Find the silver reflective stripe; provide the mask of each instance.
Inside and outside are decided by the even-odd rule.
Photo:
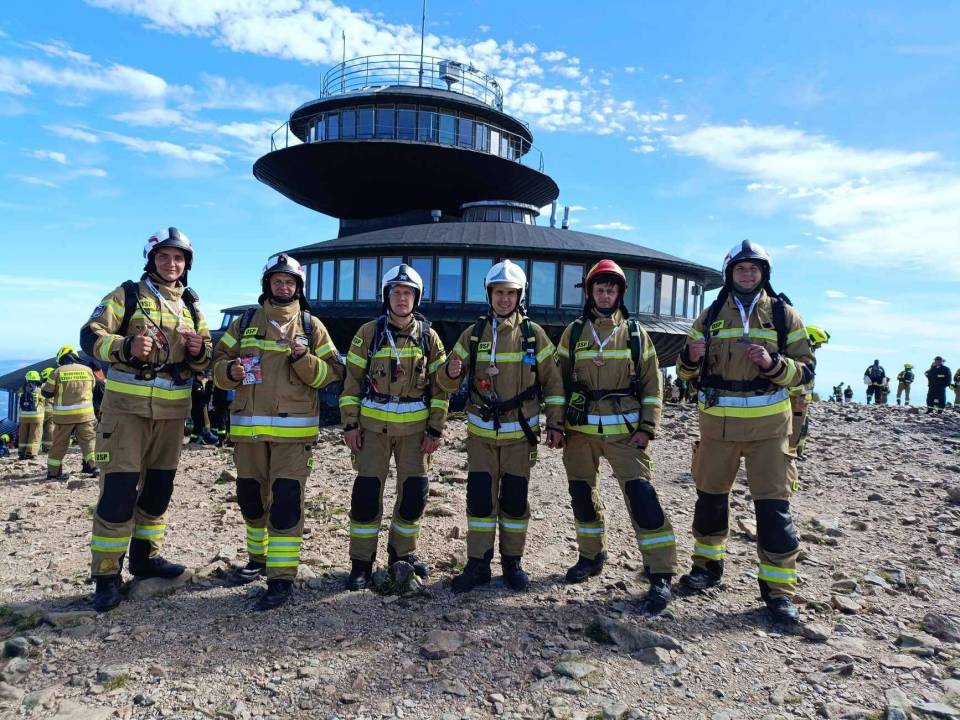
[[[65,411],[82,410],[93,409],[93,403],[79,403],[81,404],[65,405],[55,405],[54,408],[55,411]]]
[[[788,398],[789,392],[785,387],[773,393],[763,395],[742,397],[736,396],[720,396],[714,404],[715,406],[726,407],[740,407],[745,408],[762,407],[772,405],[782,401]],[[705,393],[701,391],[699,394],[699,401],[705,404],[709,404]]]
[[[639,546],[643,546],[661,544],[675,544],[675,535],[671,534],[666,534],[666,535],[643,538],[638,541]]]
[[[487,430],[494,430],[494,421],[485,421],[481,418],[471,413],[468,413],[468,419],[470,424],[476,427]],[[499,432],[505,433],[507,432],[522,431],[521,423],[518,420],[513,422],[506,422],[500,423]],[[539,428],[540,416],[536,415],[528,420],[528,426],[535,430]]]
[[[310,427],[319,424],[319,416],[303,417],[256,416],[245,416],[231,415],[230,420],[231,424],[239,426],[262,426],[285,427]]]
[[[421,401],[402,403],[398,402],[380,403],[368,398],[364,398],[361,403],[362,406],[392,413],[399,414],[418,412],[426,409],[425,403]]]
[[[511,521],[501,520],[500,523],[501,527],[508,529],[519,530],[526,530],[528,526],[528,522],[516,521]]]
[[[152,380],[139,379],[133,374],[117,370],[112,367],[108,370],[107,378],[113,380],[129,384],[150,387],[154,387],[170,389],[183,389],[192,387],[192,379],[186,381],[180,384],[175,383],[173,379],[160,376],[159,375]]]
[[[640,417],[639,412],[628,412],[630,413],[605,415],[595,415],[591,414],[587,416],[588,419],[586,424],[593,425],[606,425],[621,424],[625,422],[635,423],[639,422]]]

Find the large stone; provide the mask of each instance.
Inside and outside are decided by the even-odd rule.
[[[882,657],[879,662],[882,666],[893,669],[906,670],[918,669],[927,667],[926,663],[911,655],[896,654],[896,655]]]
[[[56,628],[67,628],[92,623],[96,620],[98,614],[94,611],[81,611],[47,612],[42,620]]]
[[[21,689],[4,682],[0,681],[0,702],[7,701],[11,701],[18,704],[25,694],[25,691]]]
[[[465,635],[460,632],[440,630],[434,630],[428,633],[420,649],[421,654],[428,659],[438,659],[448,657],[457,651],[464,643],[466,639]]]
[[[825,642],[832,636],[833,632],[831,628],[823,624],[815,623],[806,623],[801,625],[799,631],[801,636],[814,642]]]
[[[3,657],[8,658],[18,658],[30,656],[31,646],[27,638],[21,636],[8,639],[3,644]]]
[[[121,682],[129,677],[130,671],[129,665],[123,664],[113,664],[98,668],[96,675],[96,679],[98,683],[105,684]]]
[[[923,627],[927,632],[941,640],[951,642],[960,642],[960,623],[955,619],[947,615],[935,612],[929,612],[924,616],[923,623]]]
[[[580,681],[602,673],[601,668],[589,662],[578,660],[566,660],[558,663],[554,667],[554,672],[558,675]]]
[[[596,616],[588,625],[585,630],[586,634],[597,641],[609,644],[613,644],[628,653],[638,652],[647,648],[659,647],[669,650],[682,650],[681,644],[671,636],[603,616]]]
[[[834,608],[846,614],[856,614],[862,610],[862,606],[854,598],[843,595],[833,595],[831,598],[831,603]]]
[[[952,706],[942,703],[925,702],[914,705],[914,710],[923,714],[941,718],[955,718],[960,717],[960,710]]]
[[[139,600],[169,595],[186,585],[192,578],[191,570],[185,570],[182,574],[174,578],[151,578],[134,580],[131,584],[129,598]]]
[[[924,632],[909,630],[905,630],[901,632],[897,642],[901,647],[906,649],[919,648],[938,649],[942,647],[942,642],[938,639]]]
[[[659,665],[669,663],[671,660],[670,652],[664,648],[660,647],[651,647],[640,650],[637,654],[637,658],[643,663],[651,665]]]

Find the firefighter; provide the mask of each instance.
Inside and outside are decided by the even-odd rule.
[[[304,515],[305,484],[314,465],[312,450],[319,433],[319,396],[317,390],[343,378],[343,363],[324,325],[310,314],[304,291],[306,271],[294,257],[283,253],[269,258],[262,272],[260,307],[248,310],[233,322],[218,343],[214,356],[214,378],[218,387],[237,391],[230,428],[237,474],[237,498],[246,526],[248,564],[232,573],[235,584],[246,584],[265,574],[268,588],[258,601],[257,610],[269,610],[284,604],[290,597],[299,562]]]
[[[226,390],[214,384],[211,395],[211,401],[212,407],[210,414],[211,429],[216,438],[216,444],[222,447],[227,440],[229,426],[229,414],[231,397],[235,391],[231,390]]]
[[[62,473],[62,461],[69,447],[71,437],[75,435],[81,448],[82,462],[81,473],[90,476],[97,476],[101,472],[94,463],[94,453],[96,433],[96,421],[93,404],[93,393],[96,380],[90,367],[82,363],[74,348],[70,346],[62,346],[56,355],[58,367],[52,372],[42,388],[42,395],[53,402],[51,411],[55,423],[47,461],[47,479],[66,479],[70,477]]]
[[[747,478],[754,503],[758,528],[759,582],[761,595],[775,622],[799,622],[799,614],[793,602],[799,544],[788,501],[798,482],[795,459],[789,450],[791,410],[788,388],[812,384],[814,360],[809,341],[809,334],[795,310],[774,293],[770,284],[771,266],[769,255],[761,246],[748,240],[734,246],[723,261],[724,286],[715,302],[696,319],[678,362],[678,372],[688,380],[697,380],[700,388],[698,397],[700,438],[695,444],[692,467],[697,493],[693,524],[694,546],[692,570],[680,580],[689,590],[700,591],[719,583],[723,572],[729,516],[729,494],[737,474],[741,458],[745,458]]]
[[[190,412],[193,375],[208,368],[212,353],[209,329],[199,308],[197,295],[186,285],[194,254],[190,238],[173,226],[153,234],[144,245],[145,271],[138,282],[126,281],[102,299],[81,331],[81,344],[86,353],[109,365],[96,441],[96,459],[103,472],[100,493],[93,520],[92,573],[96,583],[93,606],[102,613],[118,605],[123,558],[129,546],[128,570],[135,576],[173,578],[183,573],[185,566],[167,561],[158,553],[166,533],[165,515],[172,493],[182,446],[184,422]]]
[[[940,356],[936,356],[930,368],[924,372],[928,380],[928,391],[926,400],[927,412],[931,413],[935,408],[939,414],[943,411],[946,403],[946,390],[951,381],[951,371],[944,363],[944,359]]]
[[[10,453],[10,448],[11,438],[9,434],[3,433],[5,434],[0,435],[0,458],[7,457]]]
[[[48,452],[52,441],[53,433],[53,416],[52,412],[53,402],[52,398],[48,398],[42,397],[44,409],[44,418],[40,449],[42,453]],[[54,370],[54,367],[46,367],[40,373],[42,382],[46,382]]]
[[[844,383],[841,382],[838,386],[833,386],[833,392],[832,397],[833,401],[839,403],[843,404],[843,387]]]
[[[879,360],[875,359],[872,365],[868,366],[864,374],[864,383],[867,387],[866,392],[866,404],[869,404],[872,397],[876,405],[879,398],[881,390],[886,381],[886,376],[884,368],[879,364]]]
[[[437,374],[438,383],[446,392],[455,392],[466,375],[468,391],[467,565],[452,581],[453,592],[465,592],[490,581],[494,543],[498,525],[500,532],[500,555],[505,585],[518,592],[529,588],[529,578],[521,566],[530,515],[528,493],[531,468],[535,464],[540,436],[540,406],[542,397],[546,410],[547,445],[553,449],[563,446],[563,383],[555,348],[542,328],[525,316],[526,275],[520,266],[506,260],[492,266],[483,281],[489,304],[488,313],[464,330],[451,352],[445,370]]]
[[[954,407],[956,409],[960,409],[960,368],[953,374],[953,389],[955,394]]]
[[[798,458],[802,457],[803,452],[809,432],[809,406],[813,399],[814,385],[811,381],[808,385],[793,387],[789,389],[791,402],[792,420],[791,433],[789,443],[790,451]],[[811,351],[815,351],[830,341],[830,336],[828,332],[820,327],[809,324],[806,328]]]
[[[40,448],[44,415],[44,407],[41,386],[42,382],[40,373],[35,370],[30,370],[25,375],[24,383],[21,388],[19,402],[18,456],[21,460],[35,458]]]
[[[190,442],[196,444],[217,444],[218,440],[217,436],[212,433],[210,427],[211,423],[208,408],[210,401],[213,385],[208,374],[206,373],[194,377],[191,396],[191,419]]]
[[[382,315],[360,327],[350,344],[340,405],[345,443],[350,450],[357,475],[352,490],[350,514],[350,547],[351,569],[346,585],[349,590],[361,590],[369,585],[376,555],[383,508],[382,499],[391,456],[396,460],[397,494],[388,541],[388,567],[401,560],[411,564],[419,577],[427,577],[430,569],[414,554],[428,495],[427,471],[430,455],[439,448],[448,408],[448,394],[435,380],[446,360],[442,342],[427,320],[417,312],[424,285],[418,273],[405,263],[386,270],[381,281]]]
[[[853,401],[854,392],[852,386],[848,385],[843,391],[843,395],[845,402],[849,403]]]
[[[896,394],[896,401],[897,405],[901,405],[901,395],[904,395],[904,404],[910,405],[910,388],[915,379],[913,369],[913,365],[905,362],[903,370],[898,373],[897,378],[898,384]]]
[[[676,537],[652,484],[653,464],[647,448],[657,433],[661,417],[662,377],[654,344],[638,321],[630,319],[624,301],[628,281],[618,264],[606,259],[595,264],[584,277],[584,313],[563,331],[558,349],[564,377],[567,405],[565,421],[566,436],[563,455],[575,525],[579,554],[577,562],[565,573],[568,584],[582,582],[601,573],[607,556],[605,516],[598,485],[599,460],[605,456],[621,488],[643,558],[649,589],[639,608],[645,615],[662,613],[671,599],[670,583],[676,568]]]

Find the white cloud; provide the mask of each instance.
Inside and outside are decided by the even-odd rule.
[[[847,297],[847,294],[845,292],[832,289],[827,289],[824,294],[829,298],[838,299]]]
[[[188,148],[182,145],[162,140],[150,140],[112,132],[101,133],[102,138],[119,144],[137,152],[148,154],[155,154],[179,160],[202,163],[224,165],[224,156],[229,154],[226,150],[214,146],[204,145],[198,148]]]
[[[89,282],[66,279],[35,276],[30,277],[18,275],[0,275],[0,285],[7,287],[13,286],[18,287],[36,288],[53,290],[64,289],[102,290],[102,286]]]
[[[541,53],[541,58],[548,62],[558,62],[562,61],[567,58],[567,54],[563,51],[555,50],[557,51],[549,51]]]
[[[618,221],[612,221],[612,222],[596,224],[589,226],[591,229],[600,230],[618,230],[627,231],[632,230],[635,228],[628,224]]]
[[[93,133],[83,129],[74,127],[46,126],[46,129],[52,133],[66,138],[92,144],[98,142],[97,136]]]
[[[49,160],[62,165],[67,164],[67,157],[64,152],[45,150],[29,150],[24,152],[35,159]]]
[[[54,182],[34,176],[15,174],[11,174],[8,176],[26,184],[51,188],[58,188],[59,186]]]
[[[638,145],[631,148],[631,151],[636,153],[643,154],[647,154],[654,153],[656,150],[655,146],[648,144],[641,144],[643,145]]]
[[[180,111],[163,107],[153,107],[139,110],[118,113],[111,116],[116,121],[133,125],[154,127],[173,126],[179,125],[186,120]]]
[[[76,63],[71,66],[54,66],[47,63],[28,59],[0,57],[0,91],[19,95],[30,94],[32,85],[40,85],[67,88],[74,90],[127,95],[138,98],[162,98],[173,89],[161,77],[140,69],[118,64],[104,66],[93,63]]]
[[[72,175],[76,177],[105,177],[108,175],[107,171],[101,168],[79,168],[72,172]]]
[[[887,301],[872,298],[865,296],[856,296],[856,300],[868,305],[888,305],[891,304]]]

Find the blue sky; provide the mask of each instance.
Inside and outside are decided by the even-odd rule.
[[[574,206],[574,228],[626,239],[717,267],[729,247],[745,236],[767,245],[775,257],[774,285],[789,294],[806,320],[826,326],[834,340],[819,353],[819,389],[844,381],[853,383],[860,397],[863,368],[877,356],[892,374],[907,360],[923,370],[937,353],[959,363],[957,282],[960,277],[960,71],[960,7],[947,3],[704,3],[432,1],[428,20],[427,53],[467,59],[500,79],[509,111],[530,122],[565,204]],[[262,260],[274,250],[335,237],[336,221],[299,207],[252,178],[251,163],[268,149],[268,134],[300,103],[317,96],[321,74],[341,57],[341,30],[347,33],[347,56],[419,50],[420,3],[251,0],[68,0],[12,5],[0,20],[0,245],[5,262],[0,273],[0,361],[33,361],[76,339],[77,329],[104,293],[140,269],[142,244],[154,229],[173,224],[188,232],[198,249],[192,280],[207,311],[255,299]]]

